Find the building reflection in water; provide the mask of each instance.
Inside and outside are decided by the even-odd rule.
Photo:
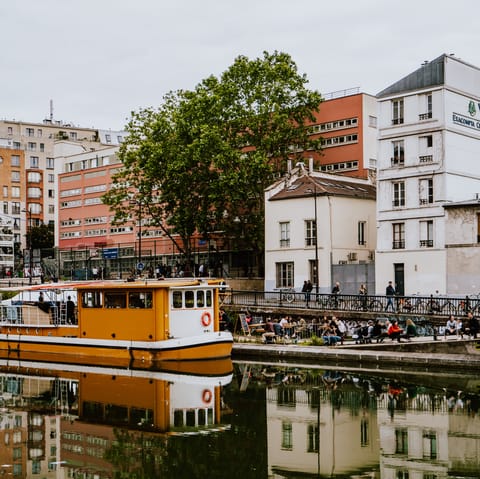
[[[385,378],[365,377],[327,370],[316,375],[307,370],[283,368],[279,369],[264,367],[258,376],[265,376],[268,384],[267,392],[268,464],[270,477],[287,478],[299,473],[314,477],[336,477],[402,479],[437,479],[450,477],[463,478],[480,477],[480,431],[478,382],[450,379],[447,384],[454,384],[454,388],[443,387],[440,377],[432,387],[404,384]],[[458,391],[459,380],[465,389]]]
[[[231,479],[315,477],[390,479],[480,478],[480,433],[478,381],[475,377],[418,375],[403,379],[398,373],[375,375],[316,368],[306,369],[284,365],[275,366],[252,363],[235,363],[234,370],[230,361],[174,365],[159,371],[83,367],[4,360],[0,365],[0,475],[22,478],[47,478],[100,479],[116,477],[227,477]]]

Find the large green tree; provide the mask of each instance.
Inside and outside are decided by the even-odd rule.
[[[320,93],[306,89],[307,78],[299,73],[289,54],[264,52],[263,57],[252,60],[240,55],[220,77],[211,76],[199,83],[193,91],[180,91],[168,93],[160,107],[143,109],[133,113],[126,128],[129,134],[119,151],[123,167],[114,178],[114,186],[105,196],[105,202],[113,207],[119,222],[132,218],[132,199],[136,206],[135,216],[149,217],[150,224],[158,225],[168,234],[177,234],[182,239],[177,245],[188,259],[191,254],[191,239],[196,231],[207,238],[214,232],[222,231],[225,236],[237,236],[241,233],[247,247],[253,251],[263,251],[263,212],[264,190],[274,178],[286,171],[288,159],[294,159],[310,148],[319,149],[318,142],[310,138],[308,126],[321,101]]]

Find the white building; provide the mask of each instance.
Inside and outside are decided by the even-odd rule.
[[[303,166],[292,170],[290,177],[276,183],[266,190],[265,199],[265,291],[294,287],[299,292],[305,280],[310,280],[314,286],[314,292],[330,293],[333,282],[340,280],[342,293],[357,293],[360,282],[368,282],[365,268],[373,262],[373,252],[376,246],[375,197],[375,187],[368,181],[341,176],[308,171]],[[318,259],[318,283],[317,281],[316,265]]]
[[[445,211],[443,207],[446,203],[472,199],[480,190],[480,70],[451,55],[443,55],[430,62],[426,62],[419,69],[377,94],[379,105],[379,145],[377,161],[377,198],[378,244],[376,254],[376,275],[377,293],[383,294],[388,280],[396,282],[398,292],[408,294],[454,293],[448,282]]]

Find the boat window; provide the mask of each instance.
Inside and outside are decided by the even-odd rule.
[[[205,303],[205,292],[203,291],[197,291],[197,307],[204,307]]]
[[[101,308],[102,306],[102,292],[100,291],[86,291],[82,293],[82,307],[85,308]]]
[[[194,291],[185,291],[185,307],[188,308],[192,308],[195,306],[194,297]]]
[[[142,309],[147,308],[152,308],[152,292],[129,292],[129,308],[138,308]]]
[[[173,291],[173,298],[172,305],[173,303],[173,308],[182,308],[183,303],[182,300],[182,292],[180,291]]]
[[[212,292],[211,290],[207,290],[206,293],[206,305],[207,307],[211,307],[213,303],[212,302]]]
[[[126,293],[122,292],[105,292],[105,307],[108,308],[126,308]]]

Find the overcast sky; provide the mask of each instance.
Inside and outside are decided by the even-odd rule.
[[[205,77],[220,74],[230,66],[239,54],[254,58],[275,50],[288,53],[309,80],[309,87],[324,94],[354,87],[373,95],[419,67],[424,60],[432,60],[443,53],[453,53],[467,62],[480,67],[479,28],[480,4],[479,0],[339,0],[332,2],[324,0],[103,0],[3,0],[0,4],[0,38],[2,54],[0,82],[0,118],[37,122],[49,117],[52,98],[54,119],[85,127],[122,129],[133,110],[160,104],[165,93],[179,89],[191,89]]]

